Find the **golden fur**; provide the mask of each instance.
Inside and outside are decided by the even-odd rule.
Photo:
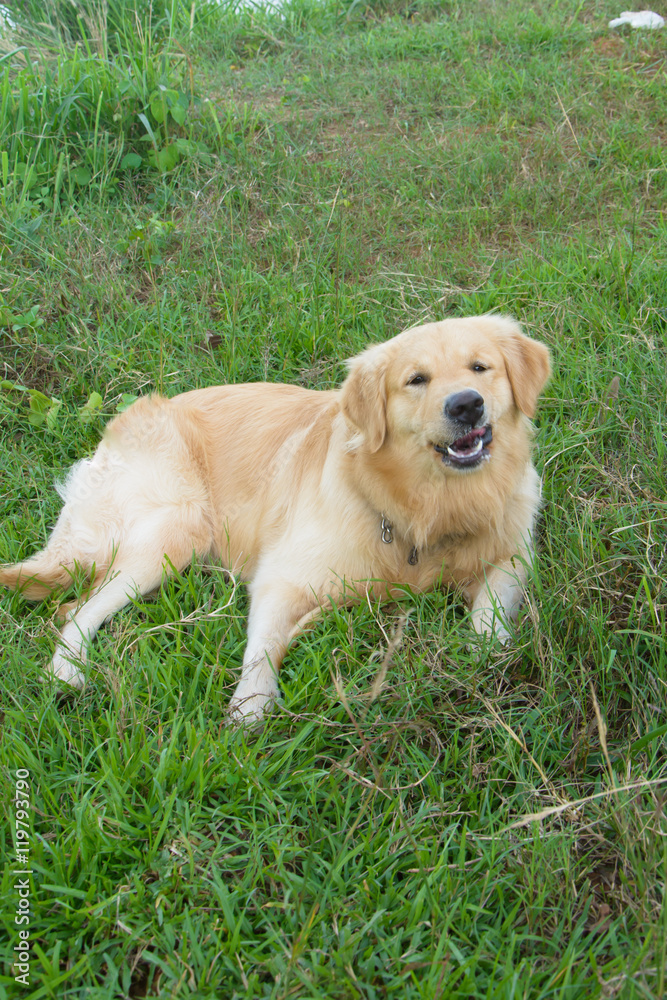
[[[235,718],[258,719],[277,695],[277,672],[291,639],[329,602],[345,602],[368,592],[381,599],[403,584],[421,592],[442,585],[457,585],[470,603],[474,628],[507,638],[506,625],[518,612],[539,496],[539,480],[530,460],[530,420],[549,372],[548,349],[523,335],[512,320],[494,315],[426,324],[371,347],[349,362],[349,375],[338,391],[313,391],[287,385],[262,383],[204,388],[171,398],[144,397],[110,423],[94,456],[75,465],[61,489],[65,504],[45,550],[22,563],[0,569],[0,582],[35,600],[70,581],[75,564],[88,570],[93,579],[85,600],[71,611],[50,665],[51,674],[73,685],[84,683],[80,667],[96,629],[135,594],[154,590],[171,567],[182,571],[194,557],[217,560],[249,584],[251,603],[242,675],[230,707]],[[493,440],[482,448],[482,434],[491,427]]]

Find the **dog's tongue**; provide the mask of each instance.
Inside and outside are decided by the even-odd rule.
[[[449,447],[449,452],[453,451],[459,453],[463,453],[479,449],[479,440],[485,433],[487,429],[486,427],[474,429],[468,434],[452,443]]]

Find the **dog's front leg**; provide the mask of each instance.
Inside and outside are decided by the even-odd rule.
[[[279,696],[278,673],[284,656],[291,641],[320,610],[313,596],[285,581],[275,580],[266,586],[251,586],[251,604],[248,625],[248,640],[244,656],[241,676],[229,706],[229,712],[233,721],[249,723],[259,722]]]
[[[510,637],[508,627],[516,618],[523,598],[526,573],[524,562],[517,558],[512,561],[487,568],[483,576],[474,588],[470,588],[472,625],[479,634],[497,638],[501,643],[506,643]]]

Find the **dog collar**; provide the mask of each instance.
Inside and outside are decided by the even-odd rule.
[[[381,526],[381,538],[383,543],[390,544],[394,541],[393,534],[393,527],[386,517],[382,515]],[[418,550],[416,546],[413,546],[408,557],[408,561],[410,565],[415,565],[418,561]]]

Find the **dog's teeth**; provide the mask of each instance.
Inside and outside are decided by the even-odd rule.
[[[464,449],[460,451],[456,450],[451,446],[448,447],[448,453],[455,457],[465,456],[466,457],[472,457],[479,453],[483,448],[483,443],[480,437],[472,449]]]

